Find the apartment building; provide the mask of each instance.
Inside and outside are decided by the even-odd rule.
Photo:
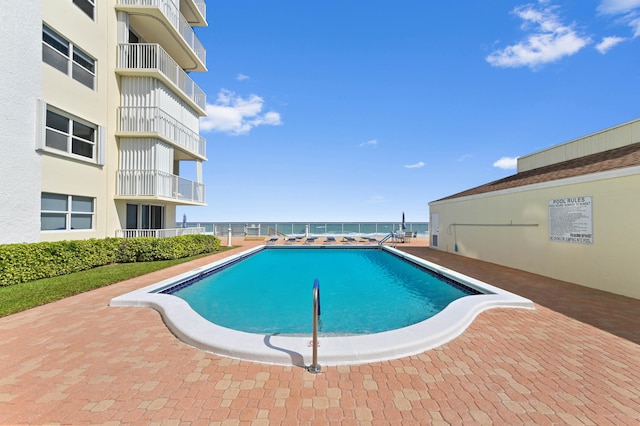
[[[0,160],[0,197],[3,201],[0,213],[0,243],[29,242],[144,235],[165,236],[176,234],[176,205],[206,205],[205,187],[202,181],[202,165],[206,159],[206,142],[199,134],[199,118],[205,115],[206,96],[190,77],[190,72],[206,72],[206,51],[192,28],[207,26],[205,0],[44,0],[40,2],[11,2],[3,7],[2,35],[8,43],[0,71],[0,88],[3,101],[0,107],[0,135],[5,154]],[[196,172],[194,176],[185,176],[184,169]]]

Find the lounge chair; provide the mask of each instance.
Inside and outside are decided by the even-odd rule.
[[[305,239],[305,243],[314,243],[315,241],[318,237],[308,237]]]
[[[285,243],[292,243],[297,242],[298,238],[296,237],[288,237],[285,239]]]
[[[335,237],[329,236],[328,238],[327,236],[324,242],[327,243],[335,243],[336,241]]]
[[[355,238],[347,236],[346,236],[342,238],[344,239],[343,240],[347,242],[348,243],[355,243],[358,241]]]
[[[279,237],[272,237],[268,239],[264,242],[269,243],[276,243],[274,242],[278,241]]]
[[[373,243],[377,243],[379,241],[375,238],[371,237],[362,237],[363,240],[365,240],[365,242]]]

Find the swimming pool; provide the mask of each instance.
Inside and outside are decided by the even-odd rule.
[[[188,284],[181,284],[161,291],[184,299],[201,316],[218,325],[241,331],[264,334],[311,334],[310,309],[310,291],[315,279],[319,279],[322,307],[319,331],[322,335],[345,335],[378,333],[413,325],[435,315],[456,299],[480,293],[386,251],[371,247],[365,248],[314,247],[298,248],[271,246],[229,266]]]
[[[300,250],[313,250],[317,255],[340,250],[363,250],[360,248],[339,248],[328,246],[320,248],[260,246],[159,283],[112,299],[110,305],[115,306],[129,306],[152,307],[161,313],[165,322],[175,335],[186,343],[213,353],[230,357],[273,364],[306,366],[310,364],[311,295],[314,276],[306,278],[307,302],[306,330],[273,329],[254,332],[241,331],[222,326],[206,319],[181,298],[164,293],[171,292],[216,271],[232,270],[233,265],[259,258],[253,255],[267,252],[282,255],[289,251],[296,250],[290,254],[301,254]],[[442,311],[417,322],[411,320],[409,325],[385,331],[360,331],[367,334],[352,335],[353,331],[338,330],[321,335],[318,355],[320,363],[324,365],[356,364],[397,358],[415,354],[443,344],[461,334],[481,311],[495,307],[515,307],[533,309],[533,303],[521,297],[389,247],[368,248],[370,254],[381,251],[395,261],[411,262],[411,268],[432,274],[436,273],[448,280],[458,283],[458,287],[480,293],[472,296],[462,296],[446,303]],[[322,322],[332,306],[326,299],[331,300],[328,280],[320,277],[322,289]],[[287,262],[292,272],[297,262]],[[334,269],[335,263],[330,263],[324,269]]]

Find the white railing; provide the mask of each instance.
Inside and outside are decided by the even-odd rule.
[[[196,182],[168,173],[155,170],[117,170],[117,196],[148,196],[163,197],[181,201],[205,203],[205,185],[201,183]]]
[[[179,21],[178,28],[182,36],[186,41],[200,60],[206,68],[206,50],[196,35],[193,29],[184,16],[181,13],[179,16]]]
[[[206,20],[206,5],[204,0],[194,0],[194,2],[197,8],[200,12],[203,18],[204,17]]]
[[[118,68],[127,69],[152,69],[158,71],[174,84],[196,104],[201,110],[206,110],[206,94],[159,44],[141,43],[134,44],[118,44]]]
[[[206,143],[205,139],[195,132],[185,126],[172,116],[158,107],[118,107],[118,131],[125,132],[157,133],[189,151],[204,157],[206,154]]]
[[[206,65],[206,51],[199,39],[196,36],[192,28],[180,12],[178,6],[171,0],[117,0],[119,5],[132,6],[143,6],[156,7],[161,11],[173,28],[177,30],[202,63]]]
[[[193,227],[191,228],[156,229],[122,229],[116,230],[116,237],[121,238],[147,237],[162,238],[172,237],[185,235],[204,234],[206,229],[203,227]]]

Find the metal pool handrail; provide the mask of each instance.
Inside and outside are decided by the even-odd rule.
[[[380,246],[389,239],[394,237],[394,233],[392,232],[387,235],[382,239],[379,241],[378,245]]]
[[[318,363],[317,355],[318,341],[318,319],[321,313],[320,302],[320,296],[319,279],[316,278],[314,282],[313,291],[313,323],[312,327],[313,331],[312,346],[312,364],[308,367],[308,371],[312,373],[318,373],[321,371],[321,367]]]

